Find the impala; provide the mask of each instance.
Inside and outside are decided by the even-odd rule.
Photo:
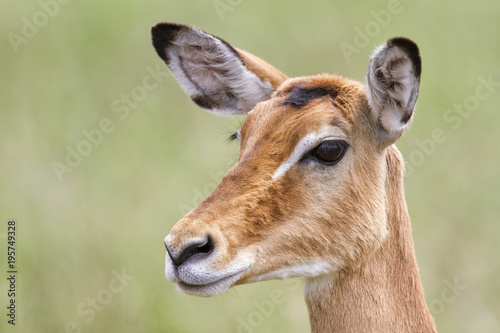
[[[239,160],[209,196],[176,224],[164,241],[167,249],[165,269],[166,277],[184,293],[205,297],[217,295],[236,285],[272,279],[302,278],[312,332],[435,332],[435,325],[425,302],[414,251],[410,222],[403,191],[403,160],[394,143],[410,125],[419,89],[421,62],[417,44],[406,38],[391,38],[373,52],[369,65],[365,84],[340,76],[324,74],[304,77],[290,78],[259,58],[199,29],[173,23],[161,23],[152,28],[153,45],[182,87],[197,105],[215,113],[228,115],[247,114],[244,124],[232,137],[239,142]]]

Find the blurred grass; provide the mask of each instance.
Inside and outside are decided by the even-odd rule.
[[[183,214],[183,207],[195,205],[236,158],[237,146],[226,144],[226,134],[238,127],[238,120],[213,116],[198,109],[179,88],[173,77],[167,77],[122,121],[111,107],[112,102],[141,84],[149,69],[160,63],[150,43],[150,27],[159,21],[173,21],[198,26],[266,59],[291,76],[333,71],[363,81],[369,55],[374,46],[393,36],[408,36],[420,45],[423,61],[423,75],[416,119],[398,145],[406,158],[419,147],[415,141],[430,138],[433,129],[442,128],[447,138],[406,179],[407,200],[413,224],[417,255],[428,304],[439,302],[447,282],[457,280],[467,288],[441,311],[433,311],[439,332],[497,332],[500,326],[499,243],[500,154],[498,129],[500,125],[498,88],[455,130],[443,118],[444,112],[474,93],[481,77],[493,76],[495,82],[500,82],[500,3],[496,1],[461,2],[449,1],[401,1],[401,13],[391,16],[391,21],[348,63],[339,46],[341,42],[353,43],[356,28],[374,20],[371,11],[387,9],[387,2],[333,2],[243,1],[220,18],[211,1],[118,2],[72,1],[59,7],[59,11],[16,55],[7,37],[8,32],[21,33],[23,15],[30,18],[41,9],[38,2],[1,1],[0,78],[0,160],[0,217],[3,226],[12,217],[19,221],[19,292],[18,326],[8,328],[3,314],[1,332],[65,332],[67,322],[75,322],[82,332],[236,332],[241,317],[245,321],[257,311],[254,302],[267,301],[272,290],[282,290],[287,300],[260,323],[254,332],[303,332],[309,329],[306,309],[300,290],[292,290],[291,284],[275,281],[243,286],[209,300],[180,295],[163,277],[164,237]],[[103,118],[110,118],[116,128],[60,183],[50,165],[55,161],[63,163],[69,146],[74,148],[84,137],[81,131],[95,129]],[[98,311],[90,322],[76,312],[78,308],[107,289],[115,271],[123,270],[135,278]],[[1,299],[5,300],[6,280],[1,279]],[[6,251],[0,250],[3,271]]]

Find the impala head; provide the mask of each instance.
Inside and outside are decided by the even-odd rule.
[[[220,114],[247,114],[246,120],[235,135],[239,143],[238,163],[228,172],[214,192],[176,224],[166,238],[166,276],[184,292],[200,296],[212,296],[225,291],[233,285],[269,279],[294,277],[311,278],[354,270],[383,243],[387,234],[386,219],[386,149],[401,136],[410,123],[418,93],[421,67],[418,47],[411,41],[402,37],[389,40],[374,51],[368,69],[366,85],[340,76],[329,75],[289,78],[262,60],[211,35],[194,28],[174,24],[160,23],[152,29],[154,47],[189,96],[201,107]]]

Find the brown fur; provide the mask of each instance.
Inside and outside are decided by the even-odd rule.
[[[380,152],[371,142],[374,138],[374,127],[368,119],[363,85],[343,78],[325,75],[290,80],[283,84],[271,100],[259,104],[248,116],[241,129],[241,150],[238,164],[231,170],[212,194],[174,227],[171,234],[177,235],[180,242],[201,234],[219,232],[224,241],[214,238],[225,245],[226,254],[219,262],[221,268],[227,265],[239,251],[251,248],[267,259],[254,265],[237,284],[245,283],[253,276],[258,276],[286,266],[316,259],[332,258],[339,272],[336,276],[316,278],[332,280],[330,284],[319,283],[319,287],[306,288],[305,296],[308,305],[313,332],[434,332],[434,324],[425,304],[414,253],[409,220],[404,199],[402,184],[402,162],[399,153],[393,145]],[[300,138],[327,122],[346,130],[352,150],[350,169],[340,169],[336,176],[345,179],[345,183],[328,188],[323,182],[332,180],[309,174],[307,169],[293,168],[278,181],[272,182],[271,176],[278,166],[287,159]],[[310,87],[320,87],[327,84],[337,90],[337,100],[331,100],[328,96],[312,101],[305,108],[296,110],[292,107],[276,107],[285,99],[290,87],[303,83]]]
[[[270,82],[273,88],[277,89],[282,82],[286,79],[286,75],[282,73],[261,59],[250,53],[241,49],[235,48],[247,69],[255,74],[264,82]]]
[[[223,271],[238,261],[242,254],[252,258],[252,263],[233,285],[274,278],[303,277],[305,285],[304,293],[309,311],[312,332],[435,332],[434,323],[425,303],[413,246],[410,223],[403,192],[403,161],[393,142],[379,141],[381,125],[372,117],[365,86],[357,81],[327,74],[289,79],[269,64],[245,51],[236,49],[246,68],[264,82],[269,81],[275,91],[271,98],[256,105],[249,113],[240,130],[240,152],[237,165],[223,178],[216,190],[172,228],[167,245],[170,254],[182,252],[195,239],[213,238],[214,251],[208,258],[205,254],[200,260],[209,260],[211,271]],[[349,148],[339,164],[329,166],[317,163],[298,162],[276,180],[272,175],[291,155],[299,141],[310,133],[326,128],[347,141]],[[316,94],[302,104],[284,103],[296,89],[325,89],[327,95]]]
[[[313,332],[436,332],[435,325],[425,303],[417,267],[411,234],[411,226],[404,200],[402,181],[403,162],[400,154],[396,147],[392,146],[387,149],[387,177],[385,183],[389,235],[380,248],[357,270],[340,274],[325,281],[320,280],[306,282],[311,285],[306,288],[305,295]]]

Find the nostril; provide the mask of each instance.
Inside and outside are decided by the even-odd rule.
[[[212,252],[214,248],[213,243],[212,237],[208,235],[207,238],[207,242],[203,245],[199,247],[196,249],[196,253],[203,253],[208,254]]]
[[[209,255],[214,249],[214,244],[211,236],[207,234],[207,236],[204,240],[200,240],[192,242],[187,245],[180,251],[178,255],[174,255],[167,245],[167,251],[173,263],[178,266],[194,255],[201,254]]]

